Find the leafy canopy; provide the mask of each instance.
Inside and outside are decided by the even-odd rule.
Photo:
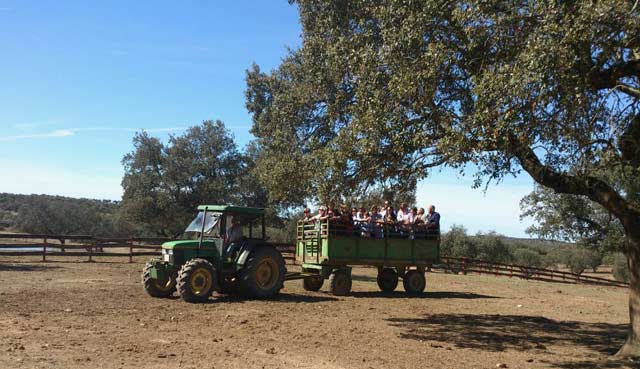
[[[536,181],[559,192],[584,195],[597,202],[621,220],[626,230],[640,229],[639,208],[611,183],[596,174],[615,166],[625,178],[638,179],[640,160],[640,9],[628,0],[590,1],[363,1],[339,1],[299,0],[298,4],[303,31],[302,48],[291,51],[278,68],[266,74],[256,64],[247,73],[247,107],[253,116],[253,131],[262,153],[258,161],[263,179],[276,198],[298,200],[310,195],[320,196],[365,188],[372,185],[401,186],[427,175],[429,168],[443,164],[459,168],[470,162],[478,168],[476,183],[498,181],[504,176],[526,170]]]

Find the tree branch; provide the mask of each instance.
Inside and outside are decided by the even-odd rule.
[[[508,149],[519,161],[524,170],[528,172],[535,181],[560,193],[583,195],[596,202],[615,215],[622,222],[625,229],[636,234],[640,228],[640,210],[635,207],[627,201],[609,185],[598,178],[590,176],[575,176],[558,172],[541,162],[533,150],[515,136],[510,135]]]

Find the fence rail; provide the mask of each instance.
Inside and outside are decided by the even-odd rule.
[[[25,234],[0,234],[0,256],[41,256],[43,263],[49,257],[85,257],[92,262],[97,257],[127,257],[131,263],[134,257],[143,256],[156,256],[160,254],[161,244],[170,239],[157,237],[145,238],[140,237],[120,238],[103,238],[84,235]],[[456,273],[473,273],[512,277],[549,282],[576,283],[623,287],[628,287],[628,283],[592,276],[579,275],[574,273],[520,265],[497,263],[474,259],[450,257],[442,257],[441,267],[446,271]],[[295,245],[282,243],[272,243],[282,254],[287,264],[295,264]]]
[[[0,234],[0,256],[41,256],[43,263],[49,257],[57,256],[70,257],[87,257],[89,261],[94,261],[94,257],[128,257],[130,262],[134,262],[133,258],[139,256],[156,256],[160,255],[162,243],[172,239],[167,238],[149,237],[112,238],[114,237],[103,238],[84,235],[29,234]],[[289,244],[275,243],[274,245],[282,254],[287,264],[293,264],[295,260],[295,245]],[[118,253],[115,249],[120,249]]]
[[[599,277],[582,275],[563,271],[512,264],[494,263],[476,259],[449,257],[441,257],[442,266],[446,271],[465,274],[469,273],[486,274],[498,276],[505,276],[538,281],[580,284],[589,284],[606,286],[625,287],[629,287],[628,283]]]

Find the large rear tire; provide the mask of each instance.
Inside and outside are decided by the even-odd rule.
[[[313,291],[315,292],[320,290],[323,284],[324,280],[323,276],[317,275],[313,275],[309,276],[306,276],[303,280],[303,288],[307,291]]]
[[[416,294],[421,294],[424,290],[426,286],[426,280],[423,272],[416,270],[409,270],[405,275],[403,279],[403,284],[405,291],[409,294],[418,295]]]
[[[180,295],[185,302],[205,302],[212,294],[216,285],[216,274],[215,269],[211,263],[205,259],[196,258],[189,261],[182,267],[178,275],[177,282],[177,288]]]
[[[243,295],[253,298],[266,298],[274,296],[283,288],[284,279],[286,272],[284,259],[280,253],[273,246],[264,245],[256,248],[250,253],[244,266],[238,274],[239,286]]]
[[[143,287],[145,291],[149,296],[157,298],[166,298],[171,296],[176,290],[176,280],[175,275],[171,275],[168,280],[164,281],[160,281],[150,277],[150,270],[153,266],[153,260],[150,260],[145,266],[143,270],[142,277],[142,281]]]
[[[397,287],[399,281],[398,274],[395,269],[391,268],[384,268],[379,271],[377,278],[377,283],[382,292],[390,292],[394,291]]]
[[[330,286],[330,290],[333,295],[340,296],[344,296],[349,294],[351,290],[352,284],[352,280],[347,270],[339,269],[334,271],[331,275],[329,279]]]

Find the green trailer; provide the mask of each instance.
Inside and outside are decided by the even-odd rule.
[[[299,221],[297,228],[296,263],[302,266],[303,285],[306,290],[315,291],[320,289],[325,279],[329,279],[330,291],[336,295],[347,295],[351,289],[351,265],[372,266],[378,269],[377,283],[382,291],[389,292],[395,290],[401,278],[405,291],[410,294],[422,293],[426,287],[425,272],[432,264],[439,264],[440,248],[440,233],[436,230],[430,230],[413,227],[407,228],[392,226],[357,224],[353,227],[325,220],[313,223]]]

